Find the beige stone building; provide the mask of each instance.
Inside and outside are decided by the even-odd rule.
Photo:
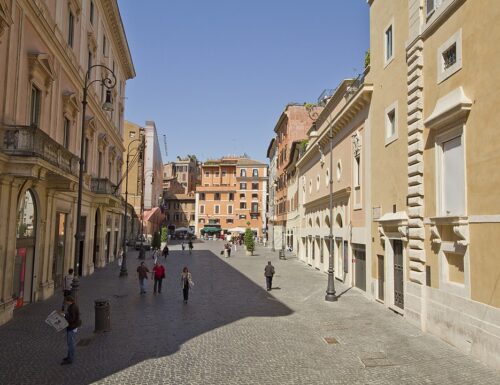
[[[500,369],[500,289],[497,284],[500,273],[500,265],[496,257],[496,240],[500,231],[499,203],[495,193],[500,187],[500,177],[497,171],[500,160],[500,142],[497,137],[498,106],[500,77],[489,68],[500,59],[496,43],[500,35],[497,21],[500,15],[500,5],[497,1],[435,0],[382,1],[374,0],[370,3],[371,39],[371,64],[370,79],[374,85],[370,117],[371,133],[372,223],[373,248],[371,252],[373,293],[375,297],[423,329],[437,335],[469,354]]]
[[[299,258],[311,266],[326,272],[329,266],[330,247],[333,247],[333,257],[334,277],[348,285],[354,285],[365,291],[369,267],[366,262],[366,248],[370,241],[368,210],[369,204],[369,195],[366,188],[368,179],[366,172],[367,157],[369,150],[365,143],[370,102],[373,86],[362,77],[344,80],[326,101],[324,108],[308,132],[309,139],[307,147],[297,163],[299,171],[299,213],[301,220],[300,227]],[[333,243],[329,245],[330,226],[332,226]],[[332,201],[332,212],[330,215],[330,197]]]
[[[176,229],[185,228],[194,231],[196,223],[195,220],[195,213],[196,209],[195,204],[195,193],[186,194],[180,193],[174,193],[167,191],[164,194],[164,202],[165,220],[169,233],[173,233]]]
[[[116,187],[120,179],[123,160],[123,106],[126,80],[136,76],[116,0],[32,1],[0,1],[0,217],[0,324],[12,318],[16,308],[49,297],[60,289],[64,272],[74,265],[75,247],[82,249],[82,258],[77,262],[79,275],[87,275],[114,258],[121,242],[121,225],[123,205]],[[106,112],[101,108],[106,96],[105,89],[95,82],[90,88],[85,123],[83,156],[85,163],[82,210],[82,242],[75,245],[76,211],[81,133],[81,104],[86,71],[94,64],[104,64],[115,72],[117,83],[112,90],[113,112]],[[94,66],[90,79],[103,78],[109,74]]]
[[[266,226],[265,214],[267,198],[267,165],[248,158],[231,156],[205,162],[201,167],[202,174],[201,183],[196,190],[196,235],[201,235],[201,230],[206,228],[213,224],[217,225],[223,231],[238,228],[245,229],[249,226],[257,236],[262,237]]]

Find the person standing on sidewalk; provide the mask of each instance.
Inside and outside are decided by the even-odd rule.
[[[267,291],[270,291],[272,288],[272,280],[275,273],[275,270],[270,261],[268,261],[268,263],[265,267],[264,273],[265,273],[267,287]]]
[[[79,309],[71,295],[65,296],[65,303],[68,305],[67,310],[64,316],[68,324],[67,329],[66,327],[68,352],[66,357],[62,360],[61,365],[72,364],[74,360],[76,347],[76,334],[78,329],[81,325],[81,322]]]
[[[167,258],[169,254],[169,249],[167,245],[165,245],[165,247],[163,249],[162,253],[165,259],[167,259]]]
[[[189,253],[191,254],[193,249],[193,245],[192,240],[189,240],[188,245],[189,249]]]
[[[165,269],[163,265],[160,264],[162,263],[157,262],[153,268],[154,284],[154,293],[156,294],[158,288],[158,293],[161,293],[162,283],[162,281],[165,277]]]
[[[183,295],[184,303],[187,304],[189,295],[189,289],[194,286],[194,281],[193,283],[191,274],[188,269],[186,265],[182,270],[181,277],[181,286],[183,291]]]
[[[139,267],[137,269],[138,276],[139,280],[140,290],[140,294],[146,293],[146,286],[145,282],[148,278],[149,269],[144,265],[144,262],[141,262]]]
[[[185,244],[183,240],[181,243],[182,252],[183,251],[185,250]]]
[[[74,278],[73,271],[75,271],[71,267],[68,271],[68,274],[64,277],[63,282],[63,299],[62,306],[61,310],[64,311],[65,309],[65,302],[66,302],[65,298],[70,295],[72,294],[72,283]]]

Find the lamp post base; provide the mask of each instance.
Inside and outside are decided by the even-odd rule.
[[[119,278],[120,277],[124,277],[128,276],[128,272],[125,268],[124,270],[120,270]]]
[[[334,302],[335,302],[339,299],[338,298],[333,292],[333,294],[331,293],[327,293],[325,296],[325,301]]]

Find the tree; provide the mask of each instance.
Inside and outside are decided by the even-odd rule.
[[[156,249],[159,249],[161,247],[160,238],[160,234],[157,230],[157,232],[154,232],[152,242],[152,247]]]
[[[251,229],[249,228],[248,227],[245,231],[244,236],[244,243],[246,247],[247,251],[252,253],[255,249],[254,235]]]
[[[161,242],[167,242],[168,238],[168,232],[167,227],[162,227],[161,230]]]

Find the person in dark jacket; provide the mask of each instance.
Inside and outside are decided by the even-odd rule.
[[[169,250],[168,245],[164,245],[166,246],[164,247],[162,253],[165,259],[167,258],[169,254]]]
[[[275,273],[274,266],[273,267],[270,261],[268,261],[268,263],[265,267],[265,274],[267,287],[267,291],[270,291],[272,288],[272,280]]]
[[[64,314],[65,318],[68,323],[66,330],[67,334],[67,338],[68,352],[67,356],[62,360],[61,365],[72,364],[74,360],[75,353],[76,347],[76,335],[78,327],[81,326],[80,314],[79,309],[74,299],[71,295],[65,296],[65,300],[67,307],[66,313]]]
[[[148,278],[149,269],[144,265],[144,262],[141,262],[139,267],[137,269],[138,276],[139,280],[140,290],[140,294],[142,294],[146,293],[146,282]]]

